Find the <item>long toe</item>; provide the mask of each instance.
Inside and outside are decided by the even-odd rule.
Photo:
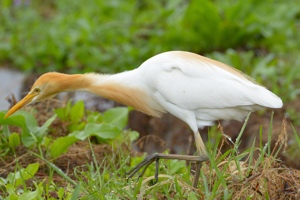
[[[158,153],[147,156],[142,162],[141,162],[132,169],[125,174],[127,177],[128,175],[128,179],[131,178],[142,169],[141,173],[138,176],[138,178],[142,177],[144,174],[149,165],[156,161],[155,181],[157,182],[158,180],[159,160],[160,159],[173,159],[180,160],[193,161],[197,163],[198,163],[199,167],[197,167],[195,174],[194,184],[193,184],[195,188],[198,183],[199,176],[201,165],[201,163],[207,160],[209,160],[208,159],[207,155],[201,155],[195,156],[187,155],[167,154]]]
[[[142,177],[149,165],[157,159],[157,154],[153,154],[148,156],[147,156],[143,161],[138,164],[132,169],[125,174],[127,177],[128,175],[128,179],[133,177],[139,170],[143,168],[142,172],[139,174],[138,178]]]

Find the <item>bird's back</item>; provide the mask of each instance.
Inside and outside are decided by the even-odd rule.
[[[141,65],[138,72],[145,78],[144,83],[151,85],[152,91],[159,102],[164,102],[175,106],[182,110],[193,112],[197,118],[199,126],[211,125],[215,120],[224,119],[242,119],[250,111],[259,109],[263,107],[276,108],[282,107],[282,102],[280,98],[262,86],[258,84],[249,77],[241,72],[224,64],[192,53],[179,51],[173,51],[160,54],[151,58]],[[165,104],[161,106],[167,107]],[[166,108],[167,111],[173,113]]]

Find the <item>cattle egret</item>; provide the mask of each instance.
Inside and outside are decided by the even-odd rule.
[[[137,166],[127,173],[130,178],[142,168],[141,176],[145,170],[152,162],[156,161],[156,171],[155,176],[157,181],[158,175],[158,159],[174,159],[195,161],[197,164],[193,186],[196,187],[198,183],[201,163],[207,159],[207,151],[199,133],[198,128],[202,128],[206,126],[212,126],[216,120],[228,120],[232,119],[237,120],[242,120],[248,113],[265,107],[272,108],[282,108],[282,100],[264,87],[254,82],[251,78],[239,71],[225,64],[193,53],[180,51],[172,51],[159,54],[145,61],[140,67],[133,70],[111,75],[92,73],[70,75],[54,72],[46,73],[39,77],[33,85],[29,93],[19,102],[9,110],[5,116],[5,119],[21,108],[31,103],[48,99],[61,92],[72,91],[80,91],[92,93],[121,103],[132,107],[139,111],[155,117],[159,117],[168,112],[177,117],[188,124],[192,130],[194,134],[197,151],[197,155],[155,154],[149,156]]]

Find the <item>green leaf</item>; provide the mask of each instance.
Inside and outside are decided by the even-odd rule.
[[[3,125],[2,128],[2,135],[6,138],[8,138],[10,135],[10,131],[8,125]]]
[[[30,164],[24,169],[23,176],[21,176],[25,179],[23,180],[27,180],[31,178],[35,175],[39,168],[39,163],[34,163]]]
[[[96,136],[105,139],[112,139],[116,137],[121,131],[116,127],[109,124],[99,124],[89,123],[89,125],[88,123],[83,131],[76,131],[70,134],[78,139],[83,140],[91,136]]]
[[[88,124],[85,128],[85,134],[90,135],[98,136],[99,137],[105,139],[112,139],[116,137],[120,132],[120,130],[116,127],[109,124]]]
[[[0,177],[0,185],[1,187],[7,185],[7,181],[8,183],[7,179]]]
[[[59,199],[63,199],[65,192],[64,188],[60,187],[57,192]]]
[[[0,125],[12,125],[17,126],[22,128],[24,127],[25,129],[26,125],[26,122],[24,116],[20,115],[19,115],[21,111],[18,111],[17,113],[13,115],[8,118],[4,119],[5,114],[4,112],[0,112]]]
[[[23,129],[22,128],[21,139],[22,143],[25,147],[29,147],[38,142],[38,141],[34,134],[30,133],[30,132]]]
[[[87,122],[90,123],[102,123],[103,121],[103,117],[101,113],[97,112],[93,112],[89,113],[86,119]]]
[[[75,200],[79,199],[80,191],[80,189],[81,185],[79,184],[78,183],[74,190],[71,197],[71,200]]]
[[[26,192],[22,194],[18,197],[18,200],[28,200],[39,199],[41,196],[43,192],[43,189],[40,185],[35,191],[27,192]]]
[[[65,114],[65,108],[56,108],[58,109],[54,109],[56,110],[54,111],[60,120],[61,119],[63,121],[67,120],[66,119]]]
[[[31,114],[25,111],[19,111],[19,115],[20,114],[24,117],[26,122],[26,126],[31,133],[37,133],[38,129],[39,129],[38,124],[34,116]]]
[[[17,126],[21,128],[22,130],[21,137],[22,143],[23,141],[24,146],[28,147],[37,142],[37,140],[34,134],[38,132],[39,128],[37,122],[33,115],[25,111],[21,110],[19,111],[18,111],[14,114],[8,118],[4,119],[4,112],[0,112],[0,125],[8,125]]]
[[[31,132],[36,132],[38,129],[38,125],[36,120],[34,116],[26,111],[21,110],[19,111],[18,111],[14,114],[8,118],[4,119],[3,120],[0,115],[0,126],[2,124],[4,124],[18,126],[22,128],[22,129],[26,129]]]
[[[49,127],[53,122],[56,118],[57,116],[56,114],[54,115],[45,122],[39,129],[37,134],[36,135],[42,139],[42,137],[44,137]]]
[[[114,108],[110,109],[103,113],[103,120],[104,122],[115,126],[119,128],[119,129],[123,129],[127,124],[128,120],[128,116],[129,110],[127,107],[116,107],[118,108]]]
[[[17,200],[18,198],[19,197],[15,194],[16,188],[13,186],[15,185],[13,185],[9,183],[10,184],[6,184],[5,186],[6,190],[8,193],[10,197],[9,200],[15,200],[16,199]]]
[[[68,125],[67,127],[70,133],[71,132],[78,130],[83,130],[86,124],[86,122],[79,122],[81,123],[77,122],[73,122],[73,123]]]
[[[64,136],[66,137],[61,137],[56,139],[52,144],[50,148],[50,153],[53,158],[57,157],[62,154],[66,152],[69,147],[70,146],[78,140],[76,137],[72,136]]]
[[[14,132],[15,133],[12,133],[9,137],[9,147],[15,149],[19,144],[20,146],[20,138],[19,134]]]
[[[136,131],[130,131],[129,134],[130,141],[132,142],[138,139],[139,135],[140,134]]]
[[[32,163],[34,164],[30,164],[24,169],[22,169],[14,173],[10,173],[7,178],[8,179],[10,183],[14,183],[15,188],[16,187],[22,184],[22,182],[32,178],[35,175],[39,168],[39,163]]]
[[[83,101],[79,101],[71,108],[70,112],[70,116],[71,122],[76,122],[78,121],[83,117],[84,113],[84,103]]]
[[[55,109],[55,113],[57,114],[58,118],[59,118],[63,121],[67,121],[68,119],[69,114],[70,112],[71,106],[71,102],[70,100],[64,108],[61,108]]]

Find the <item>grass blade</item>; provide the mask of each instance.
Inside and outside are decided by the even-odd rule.
[[[44,158],[37,154],[33,152],[30,153],[32,154],[45,162],[57,173],[70,183],[75,186],[77,186],[77,183],[69,177],[59,168],[54,164]]]

